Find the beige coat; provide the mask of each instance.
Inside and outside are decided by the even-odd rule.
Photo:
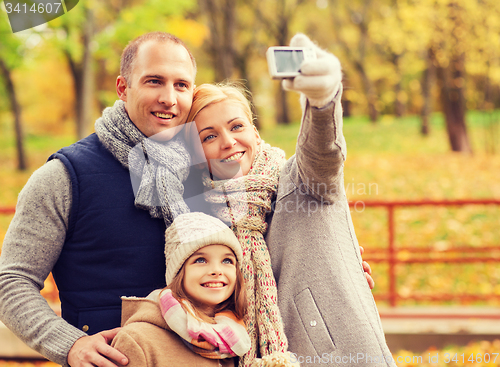
[[[127,367],[234,367],[234,359],[218,360],[207,359],[189,350],[180,337],[169,329],[161,314],[158,303],[152,300],[144,298],[125,298],[122,302],[122,328],[112,342],[112,346],[126,355],[130,361]]]
[[[289,159],[280,176],[278,193],[266,240],[270,253],[272,266],[278,289],[278,301],[290,350],[303,367],[321,367],[327,365],[362,367],[386,367],[395,365],[387,345],[377,309],[362,268],[359,249],[344,188],[343,166],[346,156],[346,146],[342,130],[342,112],[339,93],[332,103],[320,109],[308,106],[305,110],[295,156]]]

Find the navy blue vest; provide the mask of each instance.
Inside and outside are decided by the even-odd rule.
[[[92,134],[86,138],[53,154],[48,160],[56,158],[62,161],[70,174],[72,185],[72,203],[67,234],[62,251],[56,264],[52,270],[59,292],[62,308],[62,317],[71,324],[91,334],[120,326],[121,316],[121,296],[134,296],[143,297],[153,290],[165,286],[164,230],[165,226],[163,219],[152,219],[147,211],[138,209],[134,205],[134,196],[128,169],[124,168],[100,142],[96,135]]]

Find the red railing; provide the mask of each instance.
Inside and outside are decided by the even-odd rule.
[[[431,248],[427,248],[407,246],[395,246],[395,218],[394,213],[397,208],[424,206],[438,206],[445,207],[475,205],[493,205],[500,206],[500,200],[492,199],[485,199],[481,200],[447,200],[397,201],[376,201],[350,202],[351,207],[359,208],[361,205],[365,208],[382,207],[387,209],[388,235],[388,246],[384,249],[369,249],[364,257],[366,261],[374,263],[379,262],[388,262],[388,293],[375,295],[375,299],[388,301],[391,307],[395,307],[400,299],[440,301],[447,301],[460,299],[473,300],[486,300],[485,296],[470,294],[451,295],[443,294],[436,296],[419,296],[415,295],[403,297],[398,294],[397,287],[396,265],[401,264],[424,263],[473,263],[500,262],[500,246],[488,246],[480,247],[458,246],[436,251]],[[488,298],[500,298],[500,295],[489,294]],[[401,252],[405,253],[405,259],[400,256]],[[416,254],[420,257],[409,257]]]
[[[382,207],[387,209],[388,235],[388,246],[384,249],[369,249],[364,257],[366,261],[373,263],[388,263],[388,292],[384,294],[375,294],[375,299],[388,301],[392,307],[396,306],[398,301],[404,299],[421,300],[442,301],[462,299],[473,300],[482,300],[486,297],[472,294],[430,296],[420,296],[414,295],[406,297],[400,296],[397,291],[396,265],[401,264],[424,263],[475,263],[500,262],[500,246],[487,246],[479,247],[457,246],[438,251],[428,248],[405,246],[395,246],[395,218],[394,213],[397,208],[424,206],[439,206],[443,207],[474,205],[493,205],[500,206],[500,200],[492,199],[484,199],[482,200],[449,200],[393,201],[365,201],[349,202],[350,206],[359,209],[359,207],[366,208]],[[47,297],[53,300],[57,299],[57,290],[54,284],[52,291],[47,292]],[[15,208],[0,208],[0,214],[14,214]],[[419,257],[412,257],[401,258],[402,251],[408,254],[417,254]],[[489,298],[500,298],[499,295],[489,294]]]

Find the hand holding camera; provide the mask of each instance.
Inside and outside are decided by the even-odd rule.
[[[273,78],[283,78],[282,84],[284,89],[295,91],[302,93],[306,96],[312,106],[318,107],[322,107],[329,103],[335,96],[339,89],[341,81],[341,66],[339,60],[332,54],[321,49],[312,42],[308,37],[303,34],[297,34],[292,39],[288,48],[276,47],[270,48],[267,55],[270,72]]]

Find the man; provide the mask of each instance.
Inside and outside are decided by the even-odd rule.
[[[129,44],[122,55],[121,74],[116,81],[116,90],[122,104],[106,110],[99,126],[99,139],[95,134],[61,151],[35,173],[20,194],[15,216],[6,235],[0,260],[0,315],[4,323],[29,345],[51,360],[63,365],[80,366],[97,365],[109,367],[116,366],[108,358],[120,365],[127,364],[126,357],[108,345],[118,330],[106,330],[120,325],[121,295],[145,296],[153,289],[163,287],[165,281],[164,242],[165,221],[151,217],[148,211],[134,207],[134,196],[129,173],[121,156],[120,146],[128,144],[132,148],[136,143],[126,139],[148,137],[186,122],[192,99],[196,69],[194,59],[183,43],[172,35],[156,32],[142,36]],[[45,279],[52,270],[60,293],[64,320],[54,314],[39,293]],[[107,120],[120,123],[120,128],[108,125]]]

